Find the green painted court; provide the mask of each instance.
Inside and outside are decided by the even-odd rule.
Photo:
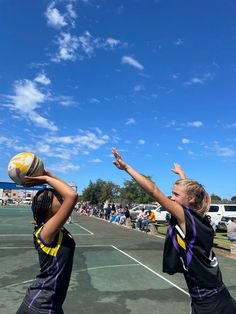
[[[162,273],[162,253],[164,241],[163,237],[154,236],[116,225],[107,222],[93,217],[79,216],[74,212],[73,217],[73,223],[65,226],[72,234],[76,242],[73,271],[64,307],[65,314],[81,313],[86,314],[115,313],[125,314],[138,313],[171,313],[180,314],[189,313],[190,305],[190,300],[182,274],[171,276]],[[33,228],[31,210],[27,207],[14,207],[0,207],[0,261],[1,265],[0,276],[0,314],[14,314],[21,303],[28,286],[34,279],[39,270],[37,253],[34,249],[32,237]],[[235,271],[236,261],[222,256],[218,256],[225,283],[234,298],[236,298],[236,282]]]

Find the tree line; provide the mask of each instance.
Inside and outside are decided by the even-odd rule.
[[[156,201],[152,197],[145,192],[133,179],[125,180],[122,187],[116,184],[111,181],[106,181],[99,179],[94,182],[90,181],[87,187],[83,190],[81,195],[79,197],[79,201],[87,201],[93,204],[103,203],[107,201],[111,202],[124,203],[150,203]],[[232,203],[232,202],[236,203],[236,196],[233,196],[230,200],[222,199],[217,195],[211,194],[212,203]],[[151,180],[151,177],[147,176],[146,177]]]

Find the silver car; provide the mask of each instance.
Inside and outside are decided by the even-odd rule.
[[[137,217],[144,207],[145,212],[146,211],[151,210],[155,212],[155,210],[157,210],[160,206],[149,204],[140,204],[136,206],[129,210],[131,219],[133,220],[137,219]]]

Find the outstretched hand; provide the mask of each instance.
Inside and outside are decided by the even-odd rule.
[[[118,169],[122,170],[126,170],[128,165],[124,162],[122,158],[116,148],[113,147],[112,150],[112,152],[116,160],[116,161],[113,162],[113,163]]]
[[[182,179],[185,179],[186,177],[186,176],[183,169],[181,167],[178,163],[174,163],[174,168],[170,170],[172,171],[172,172],[178,175],[180,175],[178,176]]]

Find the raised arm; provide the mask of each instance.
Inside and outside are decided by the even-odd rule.
[[[36,185],[44,183],[49,185],[56,190],[56,194],[51,193],[52,200],[49,214],[47,219],[44,224],[43,231],[42,229],[41,236],[42,240],[46,243],[51,243],[54,239],[56,235],[61,228],[66,222],[70,215],[76,203],[78,195],[77,194],[72,187],[65,183],[62,179],[58,178],[50,173],[45,171],[45,175],[32,178],[30,177],[26,177],[26,185],[32,186],[32,181],[34,185]],[[35,183],[38,181],[40,183]]]
[[[172,172],[180,176],[178,177],[181,179],[186,179],[186,175],[184,171],[179,164],[175,163],[174,164],[174,168],[170,170],[172,171]]]
[[[177,203],[171,200],[162,192],[160,190],[154,183],[139,173],[124,161],[117,150],[114,148],[112,148],[112,152],[116,160],[114,164],[118,169],[126,171],[141,187],[159,203],[178,220],[179,224],[183,224],[185,221],[183,207]]]

